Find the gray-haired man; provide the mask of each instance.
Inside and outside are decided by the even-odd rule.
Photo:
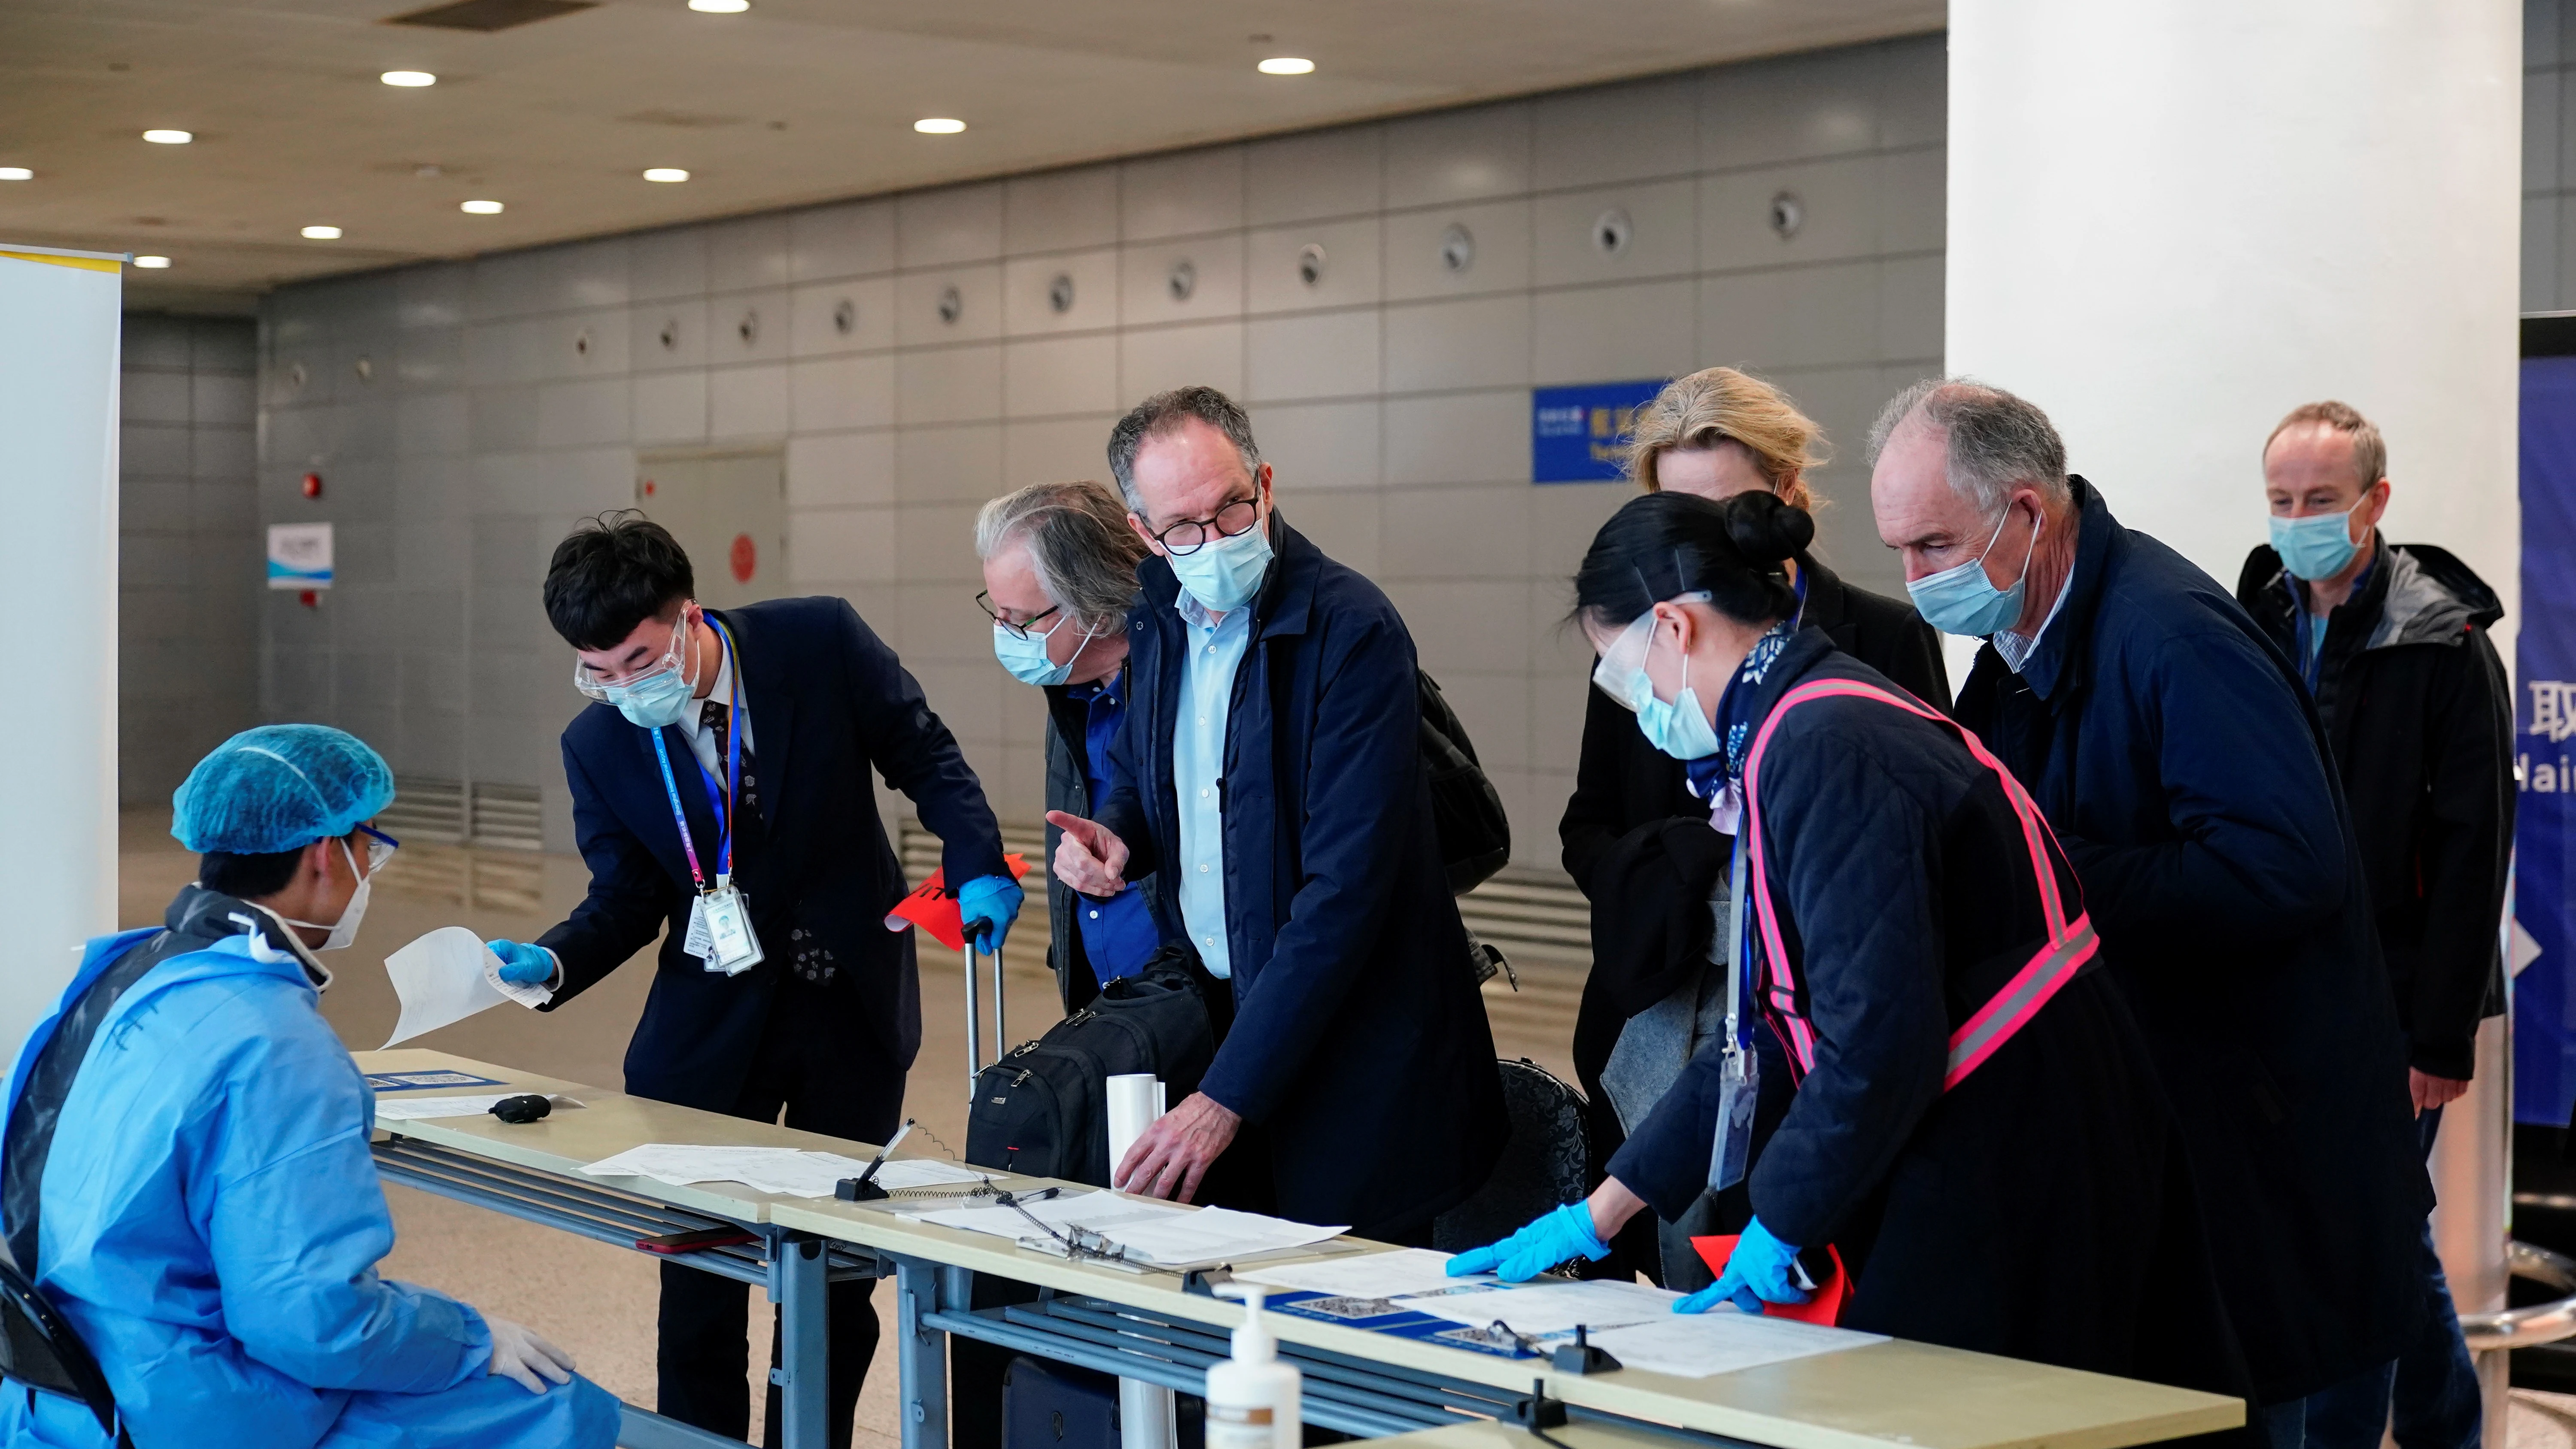
[[[2413,1266],[2430,1192],[2413,1135],[2402,1042],[2364,899],[2360,863],[2318,720],[2289,664],[2224,588],[2159,541],[2118,524],[2097,489],[2066,471],[2064,445],[2040,408],[1999,389],[1956,379],[1920,383],[1889,404],[1872,433],[1873,507],[1882,541],[1899,552],[1916,606],[1936,628],[1989,636],[1959,701],[1958,719],[1995,751],[2037,800],[2080,876],[2103,956],[2147,1036],[2191,1171],[2218,1291],[2239,1338],[2257,1409],[2250,1425],[2275,1449],[2370,1449],[2380,1441],[2394,1361],[2418,1324],[2424,1287]],[[2172,1344],[2171,1382],[2210,1381],[2209,1345]],[[2080,1144],[2031,1143],[2032,1152],[2080,1151]]]
[[[977,516],[976,543],[986,587],[976,600],[993,621],[993,646],[998,661],[1019,681],[1043,688],[1048,704],[1046,810],[1087,818],[1107,794],[1109,750],[1124,717],[1127,612],[1137,592],[1136,567],[1147,552],[1126,521],[1126,508],[1108,488],[1094,481],[1034,484],[988,502]],[[1049,881],[1050,959],[1067,1012],[1080,1008],[1106,982],[1138,971],[1159,944],[1148,900],[1140,890],[1087,901],[1052,876]],[[1061,829],[1049,824],[1046,844],[1051,858]]]

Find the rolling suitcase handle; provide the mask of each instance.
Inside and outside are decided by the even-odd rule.
[[[998,946],[986,952],[979,947],[990,931],[990,924],[978,921],[965,938],[965,990],[967,1064],[970,1103],[983,1067],[981,1040],[981,1015],[978,1003],[977,956],[982,955],[990,959],[993,1027],[993,1062],[998,1063],[1007,1048],[1003,956]]]

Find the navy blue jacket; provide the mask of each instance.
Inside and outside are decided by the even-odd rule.
[[[953,882],[1004,872],[998,829],[975,776],[913,678],[843,599],[811,596],[708,612],[731,629],[758,770],[763,835],[756,850],[739,850],[739,874],[767,960],[734,978],[711,972],[681,950],[694,887],[649,736],[606,704],[590,705],[563,730],[562,749],[579,847],[592,874],[587,898],[538,942],[560,958],[565,979],[549,1006],[568,1001],[618,967],[667,927],[653,987],[624,1062],[631,1095],[729,1112],[747,1075],[797,929],[826,943],[841,968],[813,997],[847,1026],[854,1054],[873,1050],[891,1071],[909,1069],[921,1037],[911,932],[889,933],[882,922],[908,886],[877,812],[870,770],[915,802],[925,825],[943,840],[945,877]],[[670,726],[665,740],[701,865],[711,873],[718,831],[683,732]]]
[[[1414,1231],[1482,1185],[1508,1133],[1489,1028],[1439,854],[1420,749],[1415,648],[1399,614],[1373,582],[1330,559],[1282,521],[1273,524],[1278,555],[1254,604],[1253,635],[1232,690],[1220,794],[1234,1020],[1200,1086],[1215,1101],[1267,1129],[1280,1212],[1385,1238]],[[1172,773],[1174,717],[1188,643],[1169,564],[1151,556],[1139,567],[1142,599],[1130,617],[1129,706],[1112,762],[1115,781],[1097,819],[1129,845],[1131,880],[1178,854],[1179,806]],[[1175,890],[1153,902],[1164,940],[1186,941]]]
[[[1788,961],[1763,960],[1763,988],[1795,982],[1816,1058],[1748,1176],[1753,1213],[1782,1240],[1806,1248],[1834,1242],[1857,1279],[1843,1325],[1943,1345],[2226,1392],[2244,1391],[2187,1196],[2167,1190],[2182,1171],[2147,1049],[2116,987],[2097,969],[2068,982],[1953,1090],[1943,1091],[1950,1038],[2049,941],[2038,877],[2001,775],[1976,759],[1953,729],[1872,699],[1810,699],[1780,718],[1758,771],[1764,863]],[[1702,1051],[1612,1160],[1609,1171],[1671,1221],[1707,1184],[1723,1056],[1714,1045]],[[1897,688],[1810,626],[1792,639],[1752,691],[1750,718],[1764,720],[1792,687],[1831,679]],[[2047,862],[2071,919],[2084,896],[2065,860]]]
[[[2031,790],[2080,875],[2108,963],[2143,1027],[2182,1132],[2228,1309],[2266,1404],[2304,1395],[2397,1357],[2424,1301],[2416,1241],[2432,1200],[2407,1096],[2404,1053],[2354,839],[2317,717],[2291,666],[2223,587],[2156,539],[2121,527],[2095,489],[2075,478],[2081,525],[2064,605],[2018,676],[1989,645],[1980,652],[1957,711]]]

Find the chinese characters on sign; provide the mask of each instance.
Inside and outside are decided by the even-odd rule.
[[[306,591],[330,588],[333,577],[333,524],[325,523],[279,524],[269,525],[267,547],[267,580],[270,589]]]
[[[1626,440],[1634,430],[1637,413],[1664,387],[1661,379],[1644,380],[1533,389],[1532,398],[1532,480],[1539,484],[1608,481],[1622,478]]]

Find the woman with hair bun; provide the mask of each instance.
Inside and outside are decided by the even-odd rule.
[[[1665,492],[1632,500],[1599,531],[1575,579],[1576,619],[1602,656],[1593,679],[1655,749],[1679,761],[1729,843],[1731,893],[1710,955],[1738,1018],[1698,1053],[1613,1159],[1597,1191],[1450,1265],[1521,1280],[1573,1257],[1599,1259],[1622,1224],[1648,1206],[1669,1217],[1744,1168],[1752,1031],[1776,1033],[1796,1082],[1785,1116],[1747,1179],[1752,1216],[1715,1284],[1675,1303],[1680,1312],[1799,1303],[1830,1274],[1830,1242],[1856,1285],[1840,1323],[1930,1343],[2211,1388],[2234,1383],[2227,1344],[2165,1111],[2137,1031],[2099,962],[2078,882],[2035,805],[1975,738],[1796,620],[1798,598],[1782,565],[1812,537],[1811,519],[1762,490],[1717,503]]]
[[[1704,956],[1706,912],[1683,918],[1689,930],[1662,929],[1674,907],[1707,899],[1726,842],[1708,838],[1679,762],[1647,745],[1618,704],[1589,687],[1575,786],[1560,824],[1563,864],[1594,909],[1594,964],[1585,984],[1572,1041],[1573,1066],[1587,1097],[1587,1124],[1598,1172],[1632,1123],[1678,1071],[1687,1051],[1662,1019],[1695,1003],[1670,999],[1693,984]],[[1743,492],[1767,492],[1803,511],[1819,506],[1808,476],[1826,457],[1822,430],[1778,387],[1734,368],[1713,367],[1675,379],[1639,414],[1627,447],[1627,470],[1643,489],[1722,500]],[[1808,626],[1927,703],[1946,712],[1952,700],[1936,634],[1907,602],[1847,585],[1802,545],[1786,565]],[[1702,1286],[1708,1275],[1687,1246],[1687,1232],[1734,1231],[1746,1213],[1740,1190],[1696,1206],[1658,1242],[1653,1222],[1640,1221],[1599,1271],[1618,1276],[1639,1267],[1676,1289]],[[1787,1103],[1776,1089],[1764,1104],[1761,1127],[1765,1133]],[[1766,1041],[1764,1065],[1780,1080],[1786,1068]],[[1651,1012],[1650,1019],[1621,1047],[1629,1022]]]

